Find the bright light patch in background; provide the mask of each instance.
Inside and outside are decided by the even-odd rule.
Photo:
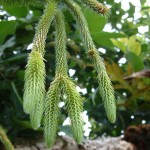
[[[130,22],[133,22],[133,18],[128,18],[126,19]]]
[[[146,124],[146,121],[144,120],[142,120],[142,124]]]
[[[141,8],[137,6],[138,7],[135,7],[134,19],[136,20],[142,17],[141,13],[140,12]]]
[[[131,0],[115,0],[116,3],[120,3],[121,1],[121,8],[125,11],[129,10],[130,8],[129,2],[130,3],[134,6],[135,6],[135,10],[134,17],[135,20],[139,19],[141,17],[140,8],[141,10],[141,5],[140,0],[133,0],[135,1]],[[123,19],[127,18],[128,15],[126,14],[121,18]],[[128,21],[132,21],[130,18]]]
[[[129,118],[134,119],[134,116],[133,115]]]
[[[141,3],[140,4],[140,0],[133,0],[135,1],[131,0],[113,0],[117,3],[120,3],[121,1],[121,8],[126,11],[127,10],[131,9],[130,8],[129,2],[133,4],[132,5],[139,7]]]
[[[121,0],[114,0],[115,3],[117,3],[121,2]]]
[[[106,50],[103,48],[98,48],[98,51],[104,54],[106,53]]]
[[[91,127],[92,127],[91,123],[89,122],[89,118],[87,114],[87,111],[84,111],[82,114],[83,119],[84,123],[85,123],[83,127],[84,131],[84,136],[87,137],[88,137],[91,131]]]
[[[122,138],[124,138],[124,135],[119,136]]]
[[[78,79],[78,77],[75,77],[75,81],[79,80]]]
[[[138,27],[138,32],[142,34],[144,34],[144,33],[149,31],[149,26],[142,26]]]
[[[62,132],[58,132],[58,135],[61,136],[65,136],[67,134],[65,133],[61,131]]]
[[[120,52],[120,49],[116,47],[113,48],[118,52]]]
[[[121,12],[117,11],[116,10],[116,14],[119,14]]]
[[[33,43],[32,43],[28,45],[27,50],[28,50],[32,49],[33,45]]]
[[[66,104],[63,102],[61,102],[57,105],[61,108]]]
[[[150,6],[150,1],[148,0],[146,2],[146,6]]]
[[[70,37],[69,39],[68,37],[67,41],[71,41]]]
[[[122,57],[124,58],[122,58],[117,62],[120,64],[125,64],[127,60],[125,59],[127,58]]]
[[[103,31],[107,32],[111,32],[111,33],[115,31],[116,30],[112,29],[112,27],[110,23],[106,24],[103,30]]]
[[[83,46],[83,43],[80,43],[80,46]]]
[[[123,15],[122,18],[123,20],[127,18],[129,15],[128,13],[127,13]]]
[[[16,20],[16,17],[12,16],[10,17],[8,17],[8,21],[15,20]]]
[[[83,95],[87,94],[87,89],[85,88],[81,89],[78,85],[76,88],[79,93],[80,91]]]
[[[130,9],[129,0],[122,0],[121,3],[121,8],[125,11],[129,10]]]
[[[33,10],[32,12],[30,9],[29,14],[33,14]]]
[[[117,24],[116,26],[120,29],[122,28],[122,25],[118,23]]]
[[[0,11],[0,14],[1,16],[6,14],[6,11]]]
[[[82,116],[84,124],[83,128],[84,132],[84,136],[87,137],[88,137],[91,131],[91,127],[92,127],[91,123],[89,122],[89,118],[87,114],[87,111],[84,111],[82,114]],[[68,116],[64,122],[63,121],[63,126],[70,125],[70,119]]]
[[[121,130],[122,135],[124,132],[124,130]]]
[[[76,58],[80,58],[80,55],[76,55]]]
[[[95,92],[95,89],[93,88],[92,87],[91,92]]]
[[[127,94],[128,93],[123,92],[123,96],[125,96],[126,98]]]
[[[70,125],[70,118],[68,116],[64,121],[62,125],[64,126],[69,125]]]
[[[13,54],[17,54],[17,51],[13,51]]]
[[[71,78],[75,73],[75,70],[73,69],[69,69],[69,74]]]

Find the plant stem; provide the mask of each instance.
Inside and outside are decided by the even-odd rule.
[[[0,126],[0,139],[1,141],[4,145],[6,149],[7,150],[15,150],[12,144],[8,138],[5,132],[4,133],[4,129]]]
[[[75,18],[79,26],[83,42],[85,46],[88,51],[87,53],[90,58],[91,59],[98,74],[98,76],[97,76],[99,84],[100,92],[104,105],[106,112],[108,118],[111,123],[114,123],[116,119],[116,107],[115,102],[114,91],[109,77],[107,74],[106,69],[101,57],[100,57],[98,52],[95,46],[89,31],[87,23],[79,5],[72,0],[64,0],[68,8]]]
[[[44,51],[45,47],[45,42],[49,28],[52,21],[56,12],[57,4],[58,3],[57,0],[50,0],[49,2],[48,0],[46,7],[44,11],[44,13],[38,24],[36,31],[36,32],[33,42],[33,46],[32,50],[36,50],[40,52],[44,55],[45,49]]]
[[[68,65],[67,64],[67,59],[66,44],[66,33],[65,26],[64,17],[62,13],[63,12],[57,11],[57,14],[55,16],[55,26],[56,32],[55,41],[55,45],[56,61],[56,75],[54,76],[57,76],[61,74],[63,76],[67,76]]]

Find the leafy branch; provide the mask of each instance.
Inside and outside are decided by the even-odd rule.
[[[61,98],[65,98],[64,99],[66,106],[71,122],[72,130],[75,139],[79,144],[83,138],[83,122],[81,114],[83,109],[83,101],[80,95],[77,90],[75,85],[68,75],[67,55],[66,48],[66,40],[65,21],[63,14],[61,10],[64,7],[58,7],[63,4],[70,10],[70,11],[76,20],[80,29],[81,36],[84,44],[87,51],[88,56],[93,63],[98,75],[98,80],[101,97],[102,97],[107,116],[111,123],[114,123],[116,119],[116,107],[115,102],[114,91],[109,77],[107,74],[105,66],[95,46],[90,34],[86,20],[78,3],[73,0],[66,0],[62,1],[54,0],[45,0],[45,7],[44,12],[37,26],[35,36],[33,40],[33,47],[31,53],[29,54],[28,61],[25,73],[24,98],[23,106],[25,112],[30,115],[31,124],[34,130],[40,128],[42,116],[44,121],[44,135],[47,146],[50,147],[54,144],[57,131],[58,118],[59,114],[59,109],[58,105]],[[45,47],[45,43],[48,31],[51,23],[54,20],[55,27],[55,59],[56,64],[55,71],[55,77],[49,88],[46,93],[45,86],[45,78],[46,74],[44,61]],[[109,9],[105,6],[96,0],[83,0],[81,1],[93,10],[100,14],[105,15],[109,14]],[[15,3],[22,4],[27,3],[23,0],[19,0],[14,2]],[[8,4],[10,0],[5,1],[1,0],[0,3]],[[31,0],[26,2],[28,3],[30,2],[34,4],[35,0]]]

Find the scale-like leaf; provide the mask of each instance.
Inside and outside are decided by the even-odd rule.
[[[81,113],[83,109],[83,101],[74,84],[71,80],[67,78],[68,79],[64,79],[63,85],[64,93],[65,94],[67,98],[66,99],[66,105],[69,116],[71,121],[71,125],[73,133],[73,135],[75,139],[78,142],[76,143],[80,143],[82,141],[83,135],[83,121],[81,115]]]
[[[24,94],[24,98],[23,96],[24,101],[23,106],[26,113],[30,114],[31,122],[32,125],[34,129],[37,129],[40,125],[42,115],[43,111],[43,102],[45,94],[45,63],[44,65],[42,54],[37,51],[32,51],[30,55],[29,54],[29,58],[27,66],[25,73],[25,77]]]
[[[59,109],[58,105],[60,101],[60,80],[54,80],[49,89],[46,95],[44,111],[44,136],[46,143],[46,144],[48,147],[52,147],[53,143],[54,144],[56,136],[57,128],[57,123],[58,119]]]

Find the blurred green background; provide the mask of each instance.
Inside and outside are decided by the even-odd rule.
[[[91,34],[101,56],[104,60],[108,73],[112,81],[115,93],[117,108],[117,120],[115,124],[110,124],[107,119],[102,101],[98,91],[97,75],[92,64],[87,57],[85,48],[84,47],[79,34],[79,29],[74,19],[64,6],[62,6],[66,21],[67,38],[67,45],[69,72],[70,76],[75,80],[77,87],[84,99],[84,112],[83,112],[85,123],[85,138],[93,139],[102,136],[120,136],[129,125],[148,124],[150,123],[150,2],[143,0],[130,1],[124,0],[114,0],[100,1],[112,9],[110,15],[104,17],[96,14],[86,7],[82,6],[83,11],[88,23]],[[29,116],[23,112],[22,102],[24,79],[24,72],[27,61],[28,53],[31,51],[33,38],[35,33],[35,29],[44,9],[43,3],[32,6],[22,7],[16,7],[0,6],[0,123],[6,130],[9,137],[13,140],[17,137],[21,136],[26,137],[33,137],[42,134],[42,127],[37,131],[32,130],[29,121]],[[53,22],[46,41],[46,48],[45,61],[47,74],[46,79],[46,90],[49,86],[54,77],[55,71],[54,31]],[[59,123],[59,134],[61,135],[66,134],[71,135],[70,127],[68,125],[66,110],[62,101],[60,105],[62,111]]]

